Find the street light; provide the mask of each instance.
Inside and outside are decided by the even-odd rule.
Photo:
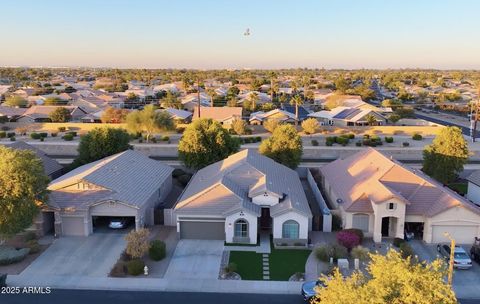
[[[455,245],[455,241],[453,237],[447,232],[444,232],[444,236],[450,240],[451,241],[450,248],[450,256],[449,265],[448,280],[448,284],[451,285],[452,285],[453,272],[454,266],[454,257]]]

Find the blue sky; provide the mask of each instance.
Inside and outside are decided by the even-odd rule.
[[[441,68],[480,69],[480,17],[480,1],[474,0],[281,0],[207,0],[90,0],[72,1],[50,0],[2,0],[0,23],[0,66],[94,66],[153,68],[287,68],[291,67],[360,68]],[[249,27],[252,34],[246,37],[242,33]]]

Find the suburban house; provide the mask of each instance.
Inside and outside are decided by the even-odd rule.
[[[207,118],[215,120],[222,124],[227,125],[231,124],[235,120],[242,120],[242,113],[243,107],[200,107],[200,116],[199,118],[198,107],[195,107],[193,115],[193,120],[201,118]]]
[[[27,109],[25,108],[12,107],[8,106],[4,106],[0,105],[0,117],[6,117],[8,121],[9,120],[14,120],[24,114]]]
[[[239,99],[238,104],[242,104],[246,101],[248,100],[252,100],[253,96],[253,94],[256,94],[257,96],[256,104],[259,105],[271,102],[271,96],[268,94],[261,92],[253,91],[249,91],[249,92],[242,94],[241,93],[238,97]]]
[[[170,114],[174,120],[178,123],[187,123],[191,121],[193,113],[189,111],[182,110],[171,108],[166,108],[164,111]]]
[[[297,172],[282,165],[265,156],[261,155],[254,151],[246,149],[230,156],[223,160],[210,165],[198,171],[192,178],[174,207],[178,231],[181,239],[211,239],[224,240],[228,243],[240,243],[257,244],[257,234],[263,231],[272,234],[274,243],[289,244],[307,244],[312,220],[312,214],[299,177]]]
[[[182,98],[181,101],[182,105],[185,110],[192,111],[197,107],[198,107],[198,95],[197,93],[191,93]],[[202,107],[210,107],[210,103],[211,103],[210,97],[206,94],[202,92],[199,94],[200,96],[200,103]]]
[[[295,121],[295,115],[287,111],[280,109],[274,109],[268,112],[258,111],[250,114],[249,123],[253,125],[259,125],[263,124],[263,122],[270,119],[274,119],[280,122],[285,123],[294,123]]]
[[[125,151],[77,168],[51,182],[48,188],[50,190],[48,208],[45,212],[49,212],[55,218],[55,234],[60,235],[85,236],[94,233],[99,223],[110,217],[123,217],[130,218],[137,229],[154,223],[154,210],[170,192],[172,184],[172,168],[157,161],[151,159],[142,153],[131,150]]]
[[[317,112],[308,114],[308,116],[317,119],[321,125],[340,126],[368,126],[370,117],[373,117],[375,121],[374,125],[385,125],[387,121],[387,118],[378,112],[371,109],[362,108],[336,107],[330,111],[324,110]]]
[[[467,193],[466,195],[469,200],[478,205],[480,205],[480,170],[476,170],[466,178],[468,182],[468,188]]]
[[[308,118],[308,116],[310,113],[309,109],[308,111],[304,106],[298,106],[298,117],[299,121],[302,121]],[[283,110],[292,114],[293,114],[295,118],[296,111],[295,106],[293,105],[282,104],[282,110]]]
[[[416,238],[422,239],[427,243],[436,243],[449,242],[443,233],[447,232],[460,244],[472,244],[475,237],[480,236],[480,208],[456,193],[427,176],[420,171],[407,168],[398,162],[387,157],[373,148],[368,148],[344,159],[338,159],[320,168],[323,191],[328,202],[337,210],[332,210],[342,217],[343,228],[355,228],[360,229],[368,236],[373,237],[374,242],[381,242],[384,237],[395,238],[404,238],[404,231],[414,232]]]
[[[71,114],[71,121],[78,121],[87,114],[84,110],[78,107],[74,106],[32,106],[25,111],[23,115],[22,115],[16,120],[19,122],[25,122],[29,123],[38,122],[49,122],[51,121],[49,117],[50,113],[51,113],[58,108],[61,107],[65,108],[69,110]]]

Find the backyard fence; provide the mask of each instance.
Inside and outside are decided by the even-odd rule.
[[[323,226],[322,231],[327,232],[331,232],[332,230],[332,215],[325,201],[315,180],[310,170],[307,170],[307,179],[310,186],[317,202],[320,208],[323,218]]]

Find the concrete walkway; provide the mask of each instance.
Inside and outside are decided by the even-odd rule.
[[[145,291],[161,291],[184,292],[210,292],[233,293],[250,293],[273,294],[300,294],[302,282],[264,281],[219,280],[217,279],[173,279],[151,278],[140,277],[138,278],[107,278],[72,276],[36,276],[14,275],[8,276],[7,283],[10,286],[14,286],[23,287],[27,286],[46,287],[61,289],[78,289],[101,290]]]
[[[259,253],[264,254],[270,254],[271,252],[270,235],[263,232],[260,236],[260,242],[259,246],[225,246],[225,250],[230,251],[247,251]]]

